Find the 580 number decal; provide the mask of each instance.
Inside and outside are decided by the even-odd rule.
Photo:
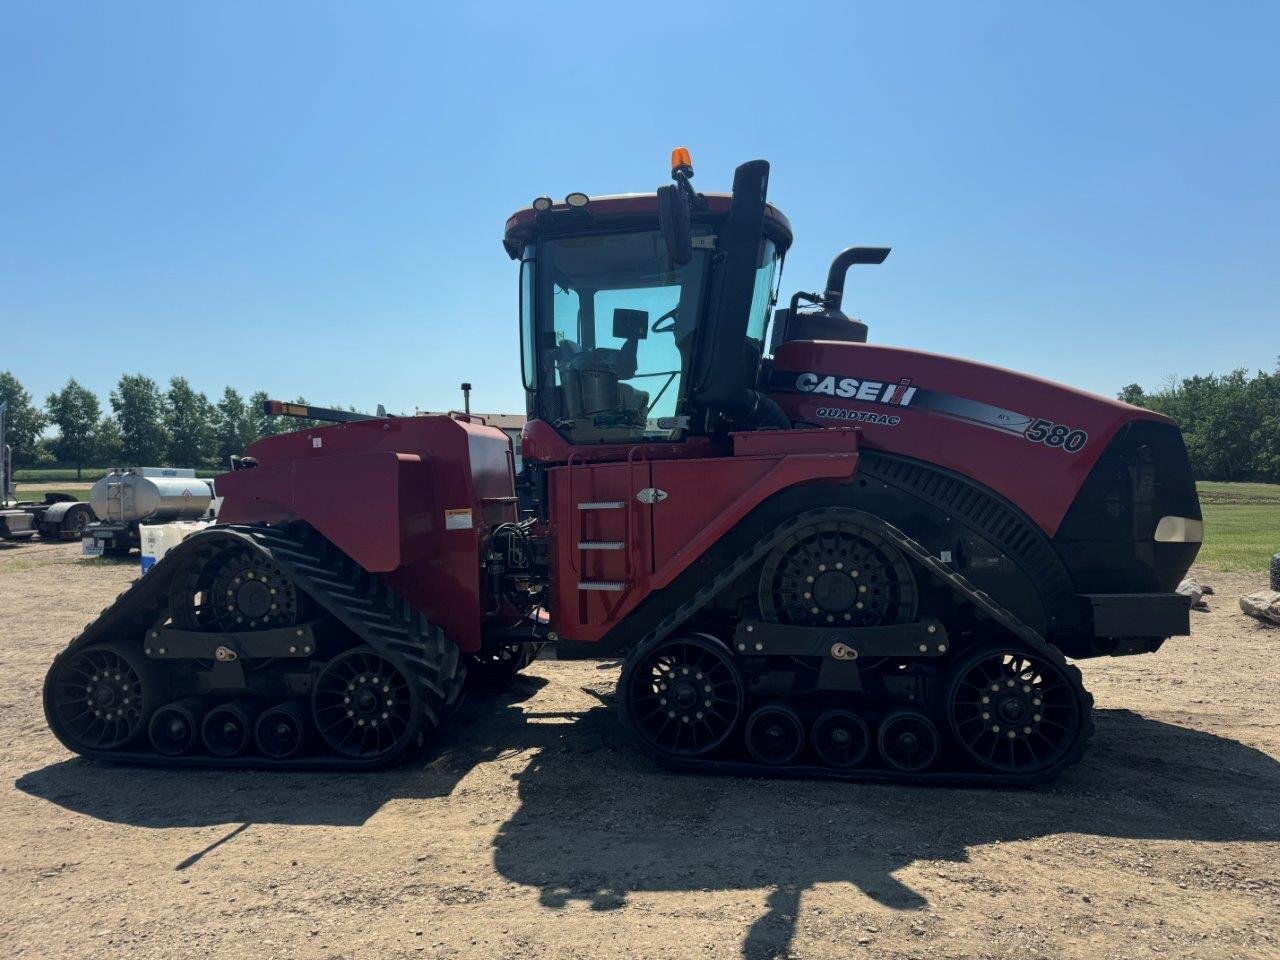
[[[1084,447],[1088,439],[1086,431],[1073,429],[1069,426],[1038,418],[1024,433],[1025,438],[1034,443],[1042,443],[1048,446],[1065,450],[1072,453],[1077,452]]]

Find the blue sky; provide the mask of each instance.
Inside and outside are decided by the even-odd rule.
[[[1244,366],[1270,368],[1280,350],[1280,87],[1274,65],[1280,6],[1265,4],[785,3],[601,4],[60,3],[7,3],[0,10],[0,325],[0,360],[40,399],[72,374],[105,395],[121,372],[185,376],[213,397],[222,387],[393,409],[458,405],[457,383],[471,380],[477,409],[520,410],[515,269],[499,245],[505,216],[535,196],[649,190],[664,181],[670,147],[689,145],[702,190],[727,189],[735,163],[763,156],[774,164],[769,196],[790,216],[798,238],[783,275],[783,291],[818,288],[832,254],[850,243],[892,244],[889,261],[852,277],[845,308],[870,322],[872,340],[973,357],[1110,394],[1126,383]]]

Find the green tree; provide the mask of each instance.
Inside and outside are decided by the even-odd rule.
[[[265,405],[270,398],[266,392],[261,390],[253,393],[249,398],[248,405],[249,432],[253,440],[277,434],[284,430],[280,422],[283,418],[271,415],[265,412]]]
[[[123,439],[119,424],[114,417],[107,416],[100,419],[95,426],[90,438],[91,453],[90,460],[95,464],[109,467],[121,463]]]
[[[33,404],[29,394],[13,374],[7,371],[0,371],[0,401],[8,404],[5,412],[6,442],[12,447],[14,467],[30,465],[36,460],[37,441],[48,421],[41,410]]]
[[[185,377],[173,377],[165,397],[165,424],[169,439],[169,464],[176,467],[200,467],[209,463],[215,450],[214,419],[214,408],[205,395],[194,390]]]
[[[121,440],[119,458],[122,463],[133,466],[162,465],[167,457],[169,441],[165,423],[166,412],[164,395],[154,380],[142,374],[121,375],[116,388],[110,394],[110,401],[118,423]]]
[[[216,406],[216,445],[218,464],[225,466],[228,462],[230,456],[241,454],[246,446],[255,438],[252,434],[253,427],[248,407],[242,396],[232,387],[228,386]]]
[[[1131,383],[1122,388],[1117,395],[1117,400],[1137,406],[1144,406],[1145,394],[1143,389],[1139,384]]]
[[[29,466],[40,467],[52,467],[58,462],[53,450],[53,438],[41,436],[36,442],[33,455],[29,462]]]
[[[81,479],[83,466],[92,457],[94,433],[100,418],[100,405],[95,395],[72,377],[62,390],[50,394],[46,401],[49,417],[59,432],[54,444],[54,450],[59,460],[74,465],[77,472],[77,479]]]
[[[1135,384],[1121,390],[1120,399],[1139,404],[1176,420],[1181,428],[1193,473],[1199,480],[1280,482],[1280,363],[1278,359],[1275,371],[1268,373],[1259,371],[1252,378],[1242,368],[1223,375],[1209,374],[1169,380],[1161,390],[1145,392]]]

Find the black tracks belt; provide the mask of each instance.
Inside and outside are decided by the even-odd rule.
[[[881,535],[983,619],[992,621],[1033,651],[1051,661],[1074,687],[1083,707],[1082,730],[1066,760],[1045,771],[1025,775],[974,770],[904,772],[886,769],[845,769],[807,764],[776,766],[748,761],[677,757],[651,748],[637,733],[631,738],[645,753],[669,769],[748,776],[825,778],[854,781],[945,785],[1026,786],[1055,778],[1061,771],[1078,760],[1093,733],[1092,695],[1084,688],[1079,670],[1038,632],[932,555],[926,548],[883,519],[861,510],[835,506],[818,508],[795,515],[755,542],[641,639],[628,655],[627,666],[645,655],[672,634],[730,584],[766,556],[773,547],[800,528],[819,522],[845,521],[861,525]]]
[[[399,759],[404,751],[370,759],[352,759],[333,754],[279,760],[251,755],[223,758],[205,755],[164,756],[149,750],[90,750],[62,738],[52,706],[52,678],[68,655],[91,644],[116,640],[141,643],[145,631],[167,617],[168,587],[185,560],[217,540],[268,556],[307,595],[368,645],[403,668],[418,687],[423,722],[431,728],[439,726],[458,705],[465,668],[458,647],[388,584],[358,566],[353,560],[307,524],[296,523],[285,526],[241,525],[213,526],[186,539],[155,564],[147,574],[120,595],[57,655],[44,684],[46,721],[68,749],[85,756],[116,762],[183,767],[231,767],[261,769],[355,770],[385,765]]]

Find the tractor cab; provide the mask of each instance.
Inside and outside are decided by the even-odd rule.
[[[733,195],[695,193],[688,184],[693,170],[681,150],[672,162],[676,185],[651,194],[598,197],[571,193],[562,204],[541,197],[508,219],[504,242],[510,256],[520,262],[520,302],[523,374],[529,420],[547,422],[569,446],[682,441],[686,436],[713,432],[715,422],[724,417],[749,418],[761,398],[755,392],[781,261],[791,241],[790,225],[780,211],[764,202],[768,165],[761,161],[740,167]]]

